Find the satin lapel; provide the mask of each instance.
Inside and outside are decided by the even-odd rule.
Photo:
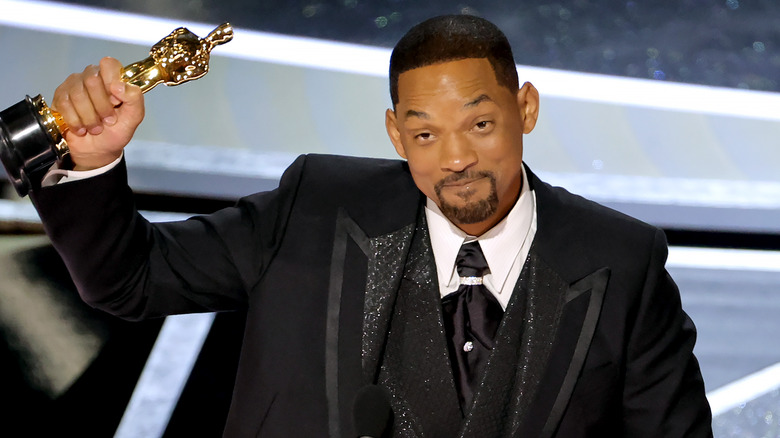
[[[366,233],[345,210],[339,209],[336,221],[334,241],[331,260],[326,327],[325,380],[328,409],[329,437],[350,436],[354,434],[353,415],[355,395],[361,387],[375,382],[378,363],[386,337],[387,327],[392,311],[414,229],[415,222],[390,233],[371,238]]]
[[[331,260],[326,325],[325,378],[326,394],[328,406],[329,437],[338,438],[352,433],[352,399],[361,385],[360,380],[351,376],[360,375],[360,340],[348,335],[360,329],[363,297],[351,297],[346,295],[364,293],[360,285],[365,284],[366,266],[370,249],[369,239],[363,231],[349,216],[343,209],[339,209],[336,221],[335,234]]]
[[[565,411],[591,344],[600,315],[605,291],[608,283],[610,272],[608,268],[602,268],[563,289],[565,293],[555,336],[546,365],[546,369],[538,386],[542,390],[538,391],[527,411],[519,434],[511,436],[523,437],[528,436],[553,437]],[[548,273],[548,281],[553,281],[554,270]]]

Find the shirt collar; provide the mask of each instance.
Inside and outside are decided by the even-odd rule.
[[[527,237],[532,221],[534,209],[534,203],[525,170],[523,170],[523,181],[520,195],[517,201],[505,218],[485,233],[479,237],[471,236],[459,229],[446,218],[435,203],[429,198],[426,202],[425,211],[433,251],[436,261],[439,284],[444,285],[449,283],[455,269],[455,263],[460,246],[464,243],[475,240],[479,242],[487,261],[494,284],[500,288],[505,284],[510,270],[518,253]]]

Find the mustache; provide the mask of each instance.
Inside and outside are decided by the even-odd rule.
[[[442,179],[435,184],[434,189],[438,192],[445,185],[459,182],[465,180],[477,179],[482,178],[488,178],[492,180],[496,180],[495,179],[493,172],[486,170],[481,170],[477,171],[466,171],[458,173],[454,173]]]

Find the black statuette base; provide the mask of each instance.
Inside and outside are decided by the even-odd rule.
[[[43,177],[48,170],[57,160],[54,141],[47,133],[30,97],[26,96],[24,100],[0,112],[0,157],[9,179],[20,196],[26,196],[30,190],[39,188]]]

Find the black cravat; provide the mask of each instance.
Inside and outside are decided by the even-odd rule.
[[[491,292],[482,283],[482,276],[488,272],[488,266],[478,242],[474,241],[461,246],[456,262],[457,270],[462,282],[457,291],[447,295],[442,300],[444,321],[455,383],[460,397],[461,405],[465,412],[470,407],[476,387],[479,383],[494,344],[494,338],[503,314],[503,309]]]

